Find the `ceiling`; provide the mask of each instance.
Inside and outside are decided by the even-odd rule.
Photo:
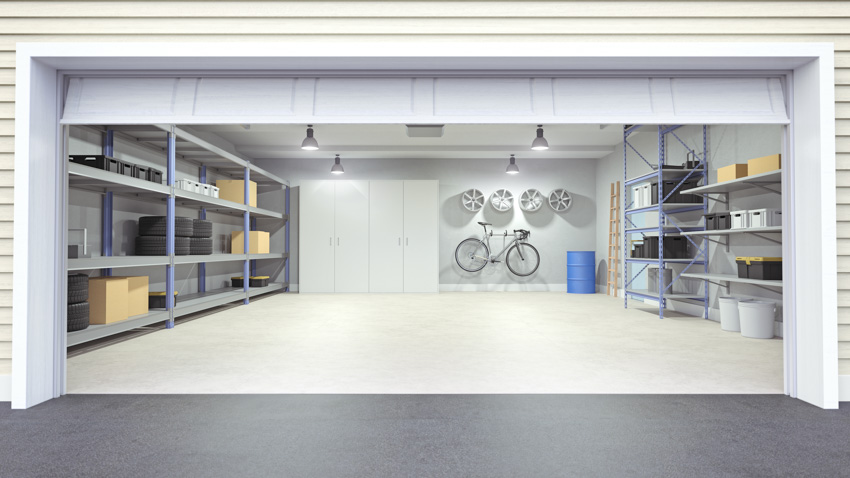
[[[600,158],[609,155],[623,139],[622,125],[563,125],[543,126],[550,148],[546,151],[531,151],[530,146],[536,135],[537,124],[461,125],[445,125],[442,137],[434,138],[408,137],[406,126],[398,124],[378,125],[314,124],[314,135],[321,148],[317,151],[304,151],[299,148],[306,135],[306,125],[214,125],[192,126],[193,131],[211,133],[225,142],[246,159],[292,159],[325,157],[332,158],[336,153],[346,158],[401,159],[457,159],[507,157],[513,153],[519,158],[571,159],[577,158],[588,159]]]

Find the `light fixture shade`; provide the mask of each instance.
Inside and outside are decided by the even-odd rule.
[[[532,150],[548,150],[549,148],[548,142],[543,136],[543,130],[542,125],[538,125],[537,136],[534,140],[531,147]]]
[[[308,125],[307,134],[306,138],[302,141],[301,150],[318,150],[319,146],[317,140],[313,136],[313,130],[312,125]]]
[[[511,154],[510,158],[510,162],[506,169],[506,173],[514,175],[519,173],[519,169],[515,161],[515,156]]]
[[[332,166],[331,171],[332,174],[343,174],[344,170],[340,162],[340,158],[339,155],[336,155],[335,160],[335,164]]]

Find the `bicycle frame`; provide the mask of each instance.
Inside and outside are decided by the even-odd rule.
[[[514,239],[507,244],[500,252],[493,254],[490,245],[489,238],[493,236],[493,232],[491,230],[488,234],[485,227],[485,233],[481,241],[485,243],[488,251],[491,251],[489,257],[479,257],[493,263],[515,244],[520,242],[519,234],[513,233]],[[522,260],[524,259],[521,248],[517,248],[517,252]],[[507,230],[503,237],[508,237]]]

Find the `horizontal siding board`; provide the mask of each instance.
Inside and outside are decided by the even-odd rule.
[[[13,204],[14,200],[14,189],[10,187],[0,187],[0,204]]]
[[[11,359],[11,342],[0,342],[0,360],[5,359]]]
[[[14,119],[14,102],[0,102],[0,119]]]
[[[837,238],[837,250],[839,255],[845,255],[850,256],[850,238]],[[850,275],[847,276],[846,287],[841,287],[841,282],[839,282],[840,288],[846,289],[850,289]],[[0,189],[0,194],[2,191]]]
[[[13,137],[14,135],[15,127],[14,123],[14,119],[0,119],[0,136],[6,136]]]
[[[850,290],[840,290],[837,292],[838,298],[838,307],[850,307]]]
[[[850,120],[846,119],[836,119],[836,135],[841,136],[850,136]]]
[[[14,170],[14,154],[10,153],[0,153],[0,170]]]
[[[508,2],[495,1],[469,2],[406,1],[398,2],[381,1],[363,2],[327,1],[293,2],[244,1],[236,2],[206,2],[201,9],[195,1],[157,1],[145,2],[145,8],[139,8],[138,2],[117,1],[105,2],[47,2],[43,1],[23,2],[4,2],[4,17],[174,17],[307,17],[318,16],[327,18],[338,17],[516,17],[519,9]],[[771,17],[848,17],[845,2],[710,1],[700,1],[689,3],[687,8],[671,8],[667,2],[608,1],[604,2],[582,1],[548,2],[550,1],[523,1],[520,12],[523,17],[567,16],[572,17],[764,17],[767,11]]]
[[[0,342],[11,342],[12,337],[11,336],[12,325],[6,325],[0,324]]]
[[[9,239],[13,238],[13,225],[12,221],[0,221],[0,238],[9,238]]]
[[[0,239],[0,255],[13,255],[13,239],[7,238],[3,238],[5,239]]]
[[[838,136],[836,139],[836,153],[850,153],[850,136]]]
[[[850,119],[850,103],[836,103],[835,107],[836,111],[836,118],[845,119]],[[848,78],[848,84],[850,84],[850,78]],[[847,75],[850,77],[850,74]],[[838,78],[835,79],[838,81]]]
[[[850,325],[839,325],[838,328],[838,333],[839,341],[848,342],[850,342]]]
[[[0,52],[0,68],[15,68],[15,52]]]
[[[12,324],[12,307],[0,307],[0,324],[8,325]]]
[[[842,375],[850,375],[850,359],[840,359],[839,362],[839,374]]]
[[[11,359],[0,359],[0,376],[5,375],[11,375]]]
[[[14,153],[14,137],[10,136],[0,136],[0,153]]]
[[[0,68],[0,86],[11,86],[15,85],[15,69],[11,68]]]
[[[15,86],[11,86],[5,85],[7,86],[0,86],[0,102],[13,102],[15,99]]]
[[[733,17],[721,18],[690,18],[686,21],[678,21],[662,18],[608,17],[604,18],[592,17],[583,18],[551,17],[529,18],[524,16],[505,18],[480,17],[452,18],[421,17],[413,18],[388,17],[372,18],[358,16],[349,18],[273,17],[257,17],[246,19],[227,17],[196,18],[159,17],[144,21],[134,18],[81,18],[74,21],[50,17],[39,18],[29,17],[14,18],[0,17],[0,31],[9,34],[113,34],[159,35],[164,34],[212,34],[223,32],[234,34],[275,34],[281,32],[292,34],[495,34],[560,34],[564,33],[591,35],[613,33],[642,35],[659,33],[684,35],[697,34],[719,34],[750,35],[782,33],[786,35],[834,34],[839,35],[850,35],[850,21],[846,18],[772,18],[768,21],[754,21],[750,18]]]
[[[837,153],[836,156],[836,170],[850,170],[850,154],[846,153]],[[850,184],[838,184],[841,186],[850,187]]]
[[[839,342],[838,349],[838,355],[840,359],[850,359],[850,342]]]
[[[850,308],[846,307],[838,307],[838,324],[850,324]]]
[[[838,272],[850,272],[850,257],[846,256],[839,256],[837,259]]]

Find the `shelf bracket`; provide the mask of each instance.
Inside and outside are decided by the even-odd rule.
[[[774,182],[753,182],[745,181],[744,184],[748,184],[767,191],[772,193],[782,195],[781,190],[776,190],[772,188],[765,186],[765,184],[777,184]]]
[[[782,244],[782,241],[771,238],[758,233],[749,233],[755,236],[765,240],[779,244]]]
[[[777,286],[769,286],[758,284],[748,284],[762,289],[770,291],[775,293],[778,292],[770,287],[782,287],[781,285]]]
[[[724,288],[725,292],[727,295],[731,293],[730,290],[731,283],[728,281],[720,281],[716,282],[712,280],[706,279],[701,279],[708,283],[710,283],[718,286]]]
[[[693,194],[701,196],[709,200],[721,203],[728,206],[729,203],[728,196],[729,193],[691,193]],[[723,196],[726,199],[721,199],[709,196],[711,194],[715,194]]]
[[[719,240],[713,239],[705,235],[705,239],[711,242],[717,243],[717,244],[725,246],[725,251],[728,252],[730,251],[730,246],[729,241],[730,243],[729,235],[722,235],[727,238],[725,242]]]

